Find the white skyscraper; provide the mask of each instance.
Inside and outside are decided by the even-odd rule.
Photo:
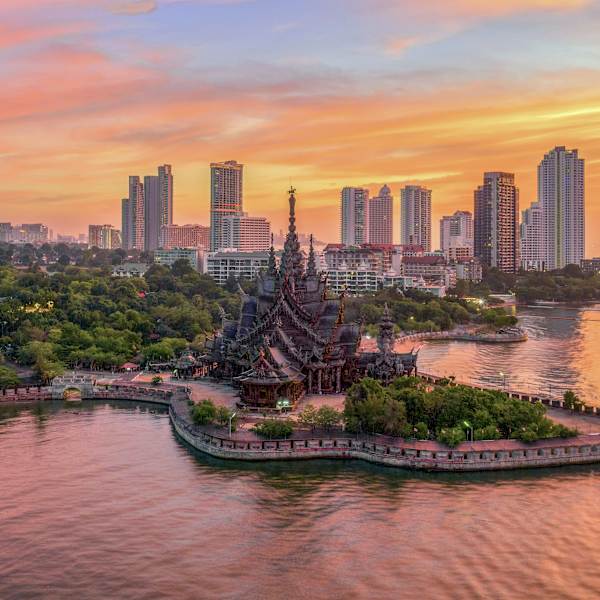
[[[465,211],[456,211],[452,216],[443,216],[440,222],[440,247],[442,251],[447,252],[452,248],[473,248],[473,222],[472,213]]]
[[[538,168],[538,200],[541,206],[543,222],[543,242],[546,270],[561,269],[568,264],[579,264],[584,257],[585,247],[585,208],[584,159],[579,159],[577,150],[568,150],[564,147],[556,147],[545,155]]]
[[[541,271],[545,269],[545,259],[543,229],[543,213],[539,202],[534,202],[529,208],[522,211],[522,218],[520,228],[521,267],[526,270],[537,270]]]
[[[348,187],[344,187],[341,193],[341,243],[349,246],[360,245],[368,242],[368,208],[369,192],[366,188]]]
[[[243,165],[232,160],[220,163],[211,163],[211,199],[210,216],[211,238],[210,251],[216,251],[224,247],[223,232],[223,218],[232,215],[241,215],[243,208]]]
[[[238,215],[230,215],[222,217],[222,249],[234,249],[243,252],[247,252],[264,251],[269,249],[271,244],[271,229],[270,222],[264,217],[250,216],[246,213],[242,213]]]
[[[409,185],[401,190],[401,212],[400,216],[401,228],[401,243],[404,245],[421,245],[425,251],[431,251],[431,191],[421,186],[417,186]]]
[[[385,184],[380,190],[378,196],[369,199],[368,204],[368,242],[372,244],[387,245],[393,244],[393,198],[390,188]]]

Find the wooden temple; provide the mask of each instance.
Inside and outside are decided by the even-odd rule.
[[[249,406],[275,408],[282,399],[293,406],[304,393],[339,393],[364,375],[388,378],[415,372],[417,353],[397,354],[393,352],[393,326],[387,308],[378,343],[379,352],[364,354],[359,353],[361,339],[360,324],[344,322],[344,295],[332,298],[328,294],[326,276],[318,272],[312,238],[307,259],[301,251],[296,230],[296,203],[295,190],[291,188],[289,198],[289,225],[283,252],[279,266],[272,246],[267,270],[258,276],[256,296],[243,295],[239,319],[224,318],[222,330],[207,342],[205,355],[200,358],[204,373],[219,379],[234,381],[240,388],[241,402]]]

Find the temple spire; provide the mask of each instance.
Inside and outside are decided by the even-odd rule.
[[[295,194],[296,190],[292,186],[289,191],[289,219],[288,232],[286,238],[281,264],[280,272],[283,278],[286,274],[292,279],[299,279],[303,273],[303,258],[300,251],[300,247],[296,230],[295,219],[295,209],[296,201]]]
[[[271,244],[269,252],[269,257],[267,273],[271,276],[277,276],[277,268],[275,252],[274,245],[274,238],[272,233],[271,236]]]
[[[310,246],[308,259],[307,266],[307,277],[315,277],[317,274],[316,263],[316,259],[314,249],[313,240],[313,236],[311,233],[310,238]]]
[[[387,304],[386,302],[379,325],[379,332],[377,342],[378,347],[381,353],[386,354],[393,353],[395,341],[394,323]]]

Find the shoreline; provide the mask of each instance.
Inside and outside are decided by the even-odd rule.
[[[170,421],[178,437],[197,450],[217,458],[252,462],[280,460],[332,459],[361,460],[390,467],[437,472],[464,472],[509,470],[592,464],[600,464],[600,431],[565,439],[556,438],[529,443],[512,440],[499,440],[464,442],[452,449],[434,441],[407,440],[379,435],[353,435],[341,431],[327,432],[297,431],[287,440],[266,440],[248,432],[234,433],[230,438],[225,429],[194,426],[189,415],[190,387],[165,383],[160,389],[146,385],[120,383],[98,387],[92,396],[81,399],[98,401],[109,400],[125,400],[163,405],[168,408]],[[46,400],[62,400],[52,395],[52,388],[40,387],[17,394],[1,394],[0,401],[5,404],[29,403]],[[533,396],[519,398],[525,401],[536,401]]]

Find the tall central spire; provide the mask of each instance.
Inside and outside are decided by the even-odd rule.
[[[300,250],[300,246],[296,230],[295,207],[296,203],[295,192],[295,188],[291,187],[289,191],[289,224],[281,264],[282,262],[281,275],[287,275],[295,280],[299,280],[302,276],[304,271],[303,258]]]

